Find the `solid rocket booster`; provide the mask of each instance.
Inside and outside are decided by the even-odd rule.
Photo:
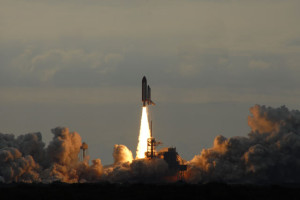
[[[147,86],[147,80],[145,76],[144,76],[142,80],[142,98],[143,106],[145,106],[147,101],[147,92],[148,94],[147,89],[148,89]]]
[[[151,99],[151,89],[149,85],[147,85],[147,80],[145,76],[144,76],[142,80],[142,98],[143,106],[150,105],[155,105],[155,104]]]

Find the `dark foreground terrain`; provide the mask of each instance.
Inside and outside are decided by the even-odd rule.
[[[159,185],[149,184],[110,184],[106,183],[92,184],[72,184],[54,183],[52,184],[0,184],[0,199],[6,200],[17,199],[38,199],[42,200],[53,199],[57,200],[61,199],[65,200],[90,199],[143,199],[141,200],[151,199],[155,200],[162,199],[180,199],[184,200],[191,199],[239,199],[243,200],[252,199],[284,199],[288,200],[295,199],[300,199],[300,186],[291,185],[287,186],[270,185],[268,186],[246,185],[231,185],[215,183],[192,185],[180,183],[174,184],[163,184]]]

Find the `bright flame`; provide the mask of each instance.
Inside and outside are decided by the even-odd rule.
[[[142,159],[140,158],[145,158],[145,153],[147,150],[147,139],[150,138],[150,132],[148,119],[147,108],[144,106],[143,108],[141,121],[139,137],[137,149],[136,154],[136,158]]]

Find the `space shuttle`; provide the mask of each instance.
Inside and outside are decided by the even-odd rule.
[[[151,99],[151,89],[149,85],[147,85],[147,80],[145,76],[144,76],[142,80],[142,97],[143,107],[147,105],[155,105],[155,104]]]

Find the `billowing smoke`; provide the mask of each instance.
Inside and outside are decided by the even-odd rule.
[[[75,182],[96,181],[100,180],[103,172],[103,168],[99,159],[93,160],[91,167],[85,162],[79,162],[78,158],[78,154],[80,150],[81,142],[81,138],[77,132],[69,132],[69,128],[62,128],[58,127],[52,130],[54,137],[46,149],[45,145],[42,141],[41,133],[29,133],[16,138],[11,134],[4,134],[0,133],[0,181],[8,183],[13,182],[51,182],[55,181],[70,182],[70,183]]]
[[[169,175],[168,172],[168,166],[166,162],[162,159],[157,158],[152,160],[144,159],[139,159],[133,160],[132,152],[124,145],[115,145],[113,154],[114,160],[114,165],[105,168],[104,171],[103,180],[111,182],[144,182],[148,183],[155,182],[162,182],[166,181],[165,177]]]
[[[277,108],[256,105],[250,109],[252,115],[247,118],[251,131],[247,137],[238,137],[226,138],[220,135],[214,139],[213,148],[203,149],[200,155],[196,155],[192,160],[187,162],[188,168],[185,174],[185,181],[192,183],[218,182],[237,183],[287,183],[300,182],[300,112],[295,110],[290,111],[284,106]],[[167,162],[163,158],[145,159],[133,159],[132,153],[125,145],[115,145],[113,152],[114,164],[103,167],[100,159],[92,160],[92,165],[88,164],[87,160],[79,161],[78,156],[82,144],[80,135],[75,132],[70,132],[68,128],[57,127],[52,130],[54,137],[46,148],[40,133],[30,133],[16,137],[11,134],[0,134],[0,182],[10,183],[15,182],[40,182],[49,183],[55,181],[59,181],[71,183],[78,182],[96,182],[100,181],[117,182],[165,182],[176,181],[176,174],[170,170]]]
[[[164,178],[169,176],[168,168],[168,164],[162,159],[158,158],[156,158],[152,160],[145,159],[141,159],[133,160],[131,163],[127,161],[128,162],[120,162],[115,165],[105,168],[104,171],[103,180],[105,180],[111,182],[129,182],[133,183],[138,182],[150,183],[157,182],[164,182],[168,181]]]
[[[120,163],[129,162],[131,163],[133,159],[133,156],[131,151],[124,145],[117,145],[117,143],[114,147],[113,157],[114,159],[114,163],[115,165]]]
[[[300,112],[296,110],[289,111],[285,106],[276,109],[269,107],[256,105],[249,110],[253,115],[248,117],[248,121],[251,131],[247,137],[238,137],[226,138],[220,135],[216,137],[212,148],[202,150],[201,154],[194,157],[189,163],[189,169],[187,173],[187,179],[191,182],[206,182],[217,181],[233,183],[283,183],[300,182]]]
[[[0,133],[0,182],[10,183],[13,182],[29,182],[27,183],[38,182],[49,183],[56,181],[71,183],[82,182],[97,182],[101,181],[118,182],[143,182],[164,181],[164,178],[167,174],[168,164],[163,160],[158,158],[152,161],[143,159],[139,160],[133,160],[132,152],[125,145],[115,145],[113,153],[115,163],[111,166],[103,167],[100,159],[92,160],[91,166],[85,161],[79,161],[78,156],[82,144],[80,135],[75,132],[70,132],[68,128],[57,127],[51,130],[54,135],[53,139],[46,148],[42,141],[42,137],[40,133],[30,133],[16,137],[11,134],[4,134]]]

